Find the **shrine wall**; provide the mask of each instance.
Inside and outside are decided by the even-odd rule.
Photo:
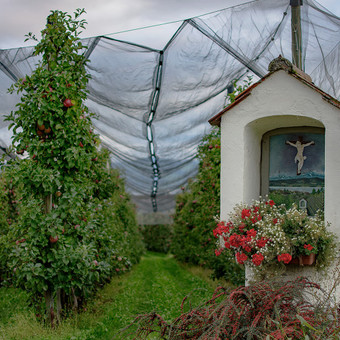
[[[250,203],[252,199],[257,199],[261,193],[261,143],[263,135],[267,132],[274,129],[292,127],[312,127],[325,128],[325,220],[331,223],[330,228],[340,236],[340,229],[336,222],[340,220],[340,159],[339,155],[340,135],[340,112],[338,108],[325,101],[321,94],[282,70],[274,73],[253,89],[249,96],[223,115],[221,121],[221,219],[227,219],[227,215],[237,203],[243,202]]]

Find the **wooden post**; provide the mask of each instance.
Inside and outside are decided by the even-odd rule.
[[[301,8],[299,7],[303,5],[303,0],[290,0],[291,10],[291,22],[292,52],[292,63],[300,69],[304,71],[304,65],[302,57],[302,47],[301,14]]]

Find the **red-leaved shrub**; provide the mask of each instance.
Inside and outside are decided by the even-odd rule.
[[[211,299],[202,305],[187,312],[183,312],[184,299],[182,305],[182,314],[171,322],[166,322],[159,314],[153,313],[138,316],[133,324],[139,325],[135,335],[135,339],[144,339],[150,334],[156,332],[161,339],[214,339],[218,340],[227,339],[252,339],[256,340],[269,339],[305,339],[306,334],[312,339],[338,339],[340,332],[340,321],[336,312],[336,308],[329,308],[330,304],[320,287],[304,278],[300,278],[295,281],[290,281],[285,283],[273,282],[260,282],[250,286],[242,286],[230,291],[221,287],[217,288]]]

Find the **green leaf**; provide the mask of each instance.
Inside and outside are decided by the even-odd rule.
[[[296,315],[299,320],[303,326],[305,326],[310,329],[316,331],[318,331],[313,327],[301,316],[297,314],[298,315]]]

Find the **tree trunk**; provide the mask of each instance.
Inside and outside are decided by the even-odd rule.
[[[51,325],[52,328],[54,328],[54,303],[53,294],[50,288],[48,288],[48,289],[45,293],[45,303],[46,309],[47,323]],[[44,210],[45,214],[47,214],[51,212],[52,208],[52,195],[49,195],[44,197]]]
[[[44,199],[44,208],[45,214],[47,214],[51,212],[52,210],[52,194],[45,196]]]
[[[78,303],[77,296],[75,294],[73,286],[71,289],[72,289],[73,304],[73,308],[76,312],[78,309]]]
[[[54,302],[53,295],[50,289],[48,289],[45,293],[45,301],[46,311],[47,323],[51,325],[51,328],[54,328]]]
[[[61,322],[61,313],[62,309],[61,296],[61,289],[58,289],[56,295],[56,304],[57,316],[56,314],[57,323],[60,324]]]

